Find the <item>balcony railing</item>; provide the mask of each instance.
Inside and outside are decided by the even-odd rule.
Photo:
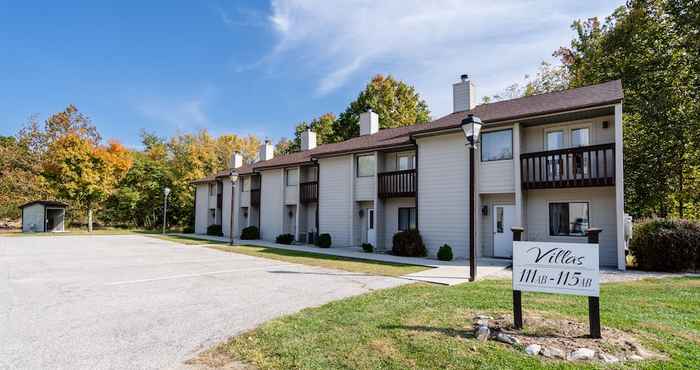
[[[561,188],[574,187],[607,186],[615,186],[615,148],[614,143],[606,144],[521,154],[521,179],[523,189]]]
[[[381,198],[404,197],[414,197],[416,194],[416,169],[411,169],[407,170],[379,173],[378,176],[378,196]]]
[[[261,194],[260,189],[251,189],[250,192],[250,204],[254,206],[259,206],[261,201]]]
[[[300,202],[303,204],[313,202],[318,202],[318,181],[311,181],[307,182],[300,183]]]

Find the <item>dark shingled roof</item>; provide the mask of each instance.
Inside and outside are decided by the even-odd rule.
[[[20,209],[23,208],[36,204],[40,204],[45,206],[56,207],[60,207],[64,208],[68,207],[68,204],[62,202],[49,200],[36,200],[34,201],[28,202],[19,206]]]
[[[485,125],[543,115],[601,106],[619,102],[624,98],[620,79],[599,84],[578,88],[479,105],[470,110],[452,113],[428,123],[381,130],[375,134],[356,137],[337,143],[321,145],[313,149],[295,153],[243,166],[237,169],[238,174],[249,174],[258,170],[312,163],[312,159],[324,156],[352,152],[366,151],[412,144],[412,135],[458,128],[462,120],[469,114],[479,117]],[[230,175],[228,170],[192,182],[194,183],[208,182]]]

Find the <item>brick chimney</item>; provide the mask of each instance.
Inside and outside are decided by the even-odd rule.
[[[370,135],[379,132],[379,116],[370,109],[368,111],[360,114],[360,135]]]
[[[467,74],[463,74],[460,78],[461,81],[453,84],[453,112],[459,112],[473,109],[476,105],[476,93],[474,84],[469,80],[469,76]]]

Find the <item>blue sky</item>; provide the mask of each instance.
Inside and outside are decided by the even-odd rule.
[[[535,72],[541,60],[553,61],[551,52],[570,41],[573,35],[569,27],[573,20],[610,14],[623,1],[392,1],[358,0],[341,2],[314,0],[234,1],[8,1],[0,1],[0,135],[12,135],[35,113],[42,119],[72,103],[91,118],[105,138],[115,138],[132,147],[139,147],[139,131],[143,128],[163,136],[206,128],[213,133],[254,134],[275,139],[291,135],[295,124],[327,112],[340,113],[375,73],[391,74],[415,86],[428,103],[434,118],[451,112],[451,85],[461,73],[470,73],[480,95],[491,95]]]

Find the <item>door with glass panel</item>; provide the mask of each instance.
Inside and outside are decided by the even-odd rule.
[[[572,165],[572,169],[571,171],[574,178],[590,178],[589,169],[589,158],[582,152],[578,152],[573,154]],[[579,147],[588,146],[590,143],[590,132],[589,128],[577,128],[571,130],[571,147]],[[588,152],[589,156],[590,152]]]
[[[547,157],[546,177],[548,181],[558,180],[562,179],[563,161],[560,155],[553,155]],[[564,142],[564,130],[558,130],[556,131],[549,131],[546,135],[546,142],[547,146],[546,150],[550,151],[554,150],[563,149],[565,145]]]
[[[494,257],[512,258],[512,231],[511,229],[514,225],[515,213],[515,209],[514,205],[493,205],[493,224],[494,246]]]

